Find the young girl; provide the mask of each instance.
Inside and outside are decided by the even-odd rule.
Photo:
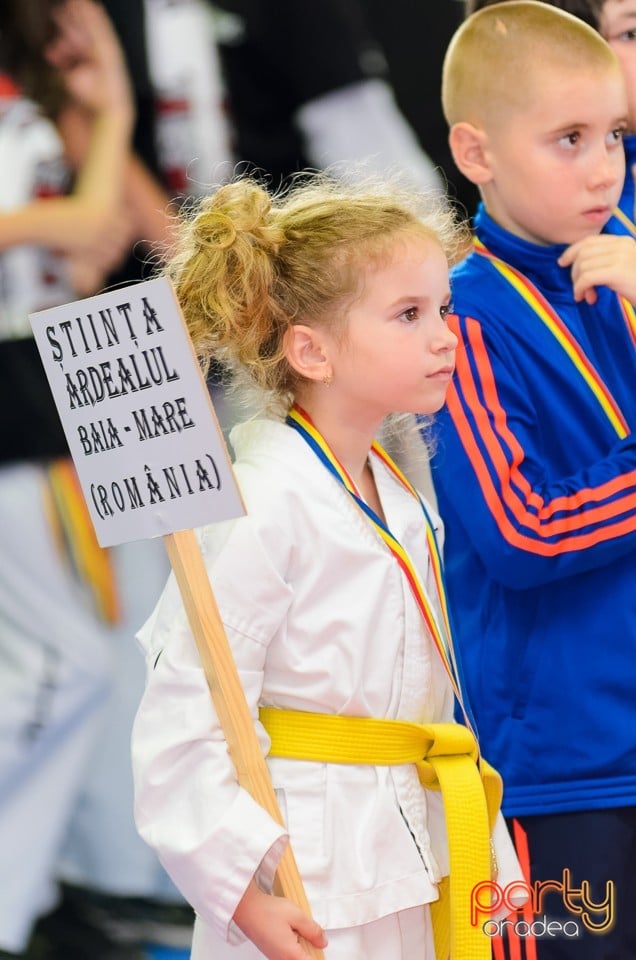
[[[265,393],[270,414],[234,428],[235,473],[248,510],[245,518],[205,527],[200,538],[211,581],[264,752],[276,738],[272,715],[290,729],[302,710],[318,721],[311,738],[321,737],[321,720],[347,719],[345,738],[356,751],[356,718],[385,718],[429,725],[453,720],[453,687],[436,646],[444,624],[432,531],[440,526],[373,439],[392,412],[430,414],[441,408],[454,368],[456,339],[445,324],[450,300],[447,259],[460,239],[449,213],[377,186],[343,187],[319,178],[278,199],[247,179],[224,186],[204,204],[191,223],[171,272],[196,349],[205,362],[216,356]],[[192,960],[224,957],[223,944],[251,941],[230,956],[301,960],[306,954],[300,936],[335,958],[434,959],[428,904],[438,898],[438,884],[449,869],[441,794],[421,788],[415,763],[383,764],[361,754],[359,763],[282,758],[269,753],[269,768],[315,920],[269,890],[287,833],[238,786],[174,580],[139,636],[149,660],[149,682],[136,719],[133,737],[137,824],[197,913]],[[501,871],[514,864],[499,825],[496,838]],[[381,534],[389,529],[409,558],[401,565]],[[460,906],[468,926],[469,900]]]

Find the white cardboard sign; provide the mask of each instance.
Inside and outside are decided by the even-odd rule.
[[[31,324],[100,545],[106,546],[165,534],[243,515],[244,508],[222,435],[171,284],[167,278],[157,278],[30,315]]]

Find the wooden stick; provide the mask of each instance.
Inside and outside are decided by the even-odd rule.
[[[265,759],[254,729],[254,725],[224,629],[202,555],[193,529],[166,534],[164,542],[182,597],[214,704],[240,784],[280,825],[285,826],[276,798]],[[276,892],[290,899],[311,916],[308,901],[291,847],[288,842],[279,863],[276,878]],[[308,955],[317,958],[324,958],[324,954],[306,941],[301,941]]]

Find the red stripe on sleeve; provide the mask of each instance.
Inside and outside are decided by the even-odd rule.
[[[495,381],[478,322],[468,320],[470,346],[479,372],[480,384],[495,420],[496,430],[492,427],[489,412],[480,401],[470,365],[464,349],[458,349],[456,364],[457,379],[481,439],[492,461],[501,492],[496,489],[488,466],[479,448],[456,387],[451,385],[447,398],[448,409],[476,475],[488,507],[503,537],[513,545],[544,556],[554,556],[565,552],[579,550],[634,531],[636,527],[636,515],[587,533],[576,530],[592,523],[605,522],[626,511],[636,511],[636,492],[628,494],[626,498],[580,512],[584,504],[619,492],[636,484],[636,471],[614,479],[593,490],[580,491],[569,497],[557,497],[547,506],[533,490],[519,469],[524,457],[523,449],[507,424],[506,414],[498,398]],[[540,521],[560,509],[576,509],[580,515],[544,522]],[[538,539],[521,533],[511,522],[505,507],[519,525],[530,529]],[[505,439],[513,455],[513,462],[509,463],[498,436]],[[558,543],[548,543],[541,539],[567,533]],[[511,484],[513,480],[527,498],[522,500]],[[539,508],[539,515],[528,511],[529,503]],[[455,324],[454,331],[462,337]]]

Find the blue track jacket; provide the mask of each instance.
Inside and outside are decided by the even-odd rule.
[[[626,217],[633,222],[634,218],[635,200],[635,173],[632,173],[632,169],[636,164],[636,134],[632,134],[624,138],[624,142],[626,159],[626,174],[624,187],[619,202],[619,207]],[[612,228],[616,221],[612,220],[608,226],[608,232],[622,232]]]
[[[632,433],[621,440],[594,394],[554,336],[486,258],[473,252],[452,273],[453,325],[460,339],[456,373],[446,408],[437,417],[433,475],[440,511],[446,524],[446,574],[456,638],[484,755],[505,777],[504,813],[512,815],[624,806],[636,801],[636,347],[615,293],[601,287],[597,305],[575,304],[569,270],[556,265],[563,247],[540,247],[515,237],[495,224],[481,207],[475,221],[477,235],[493,253],[524,273],[541,291],[575,337],[616,401]]]

